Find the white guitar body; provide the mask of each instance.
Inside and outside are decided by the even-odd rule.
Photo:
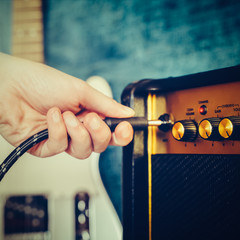
[[[74,198],[77,193],[82,192],[87,192],[90,198],[89,205],[89,231],[91,240],[118,240],[122,239],[122,226],[111,202],[101,180],[99,169],[99,154],[93,153],[87,160],[78,160],[64,153],[49,158],[41,159],[26,153],[19,159],[6,175],[0,184],[0,239],[4,239],[4,215],[3,210],[7,197],[14,195],[44,195],[48,198],[49,233],[46,239],[57,240],[75,240],[75,221]],[[1,163],[14,148],[1,137],[0,140]]]

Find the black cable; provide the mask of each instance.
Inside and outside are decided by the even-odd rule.
[[[35,145],[48,138],[48,130],[46,129],[32,136],[26,140],[11,152],[8,156],[0,166],[0,182],[2,179],[15,162],[27,151]]]

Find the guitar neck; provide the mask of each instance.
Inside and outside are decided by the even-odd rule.
[[[13,30],[12,37],[12,55],[19,57],[24,58],[38,62],[44,62],[43,34],[43,25],[42,4],[42,0],[13,0],[13,25],[12,32]]]

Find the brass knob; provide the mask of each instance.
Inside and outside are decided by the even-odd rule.
[[[224,118],[223,118],[219,124],[219,126],[218,131],[219,129],[219,134],[225,139],[236,140],[240,140],[240,117],[236,116],[232,116]]]
[[[175,139],[179,141],[184,141],[188,142],[189,141],[193,141],[196,139],[197,135],[197,131],[196,122],[192,120],[183,120],[175,123],[172,128],[172,134]]]
[[[182,123],[180,122],[176,122],[178,123],[175,123],[172,129],[172,133],[173,137],[177,140],[181,140],[183,138],[184,134],[184,127]]]
[[[220,118],[207,118],[209,119],[204,119],[199,123],[199,127],[198,132],[199,130],[199,135],[205,140],[212,140],[210,141],[221,140],[222,138],[220,134],[219,135],[218,127],[221,120]]]

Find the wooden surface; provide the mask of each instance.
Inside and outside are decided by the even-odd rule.
[[[12,33],[12,55],[20,57],[39,62],[44,62],[43,33],[43,23],[42,4],[42,0],[13,0],[13,10]]]

